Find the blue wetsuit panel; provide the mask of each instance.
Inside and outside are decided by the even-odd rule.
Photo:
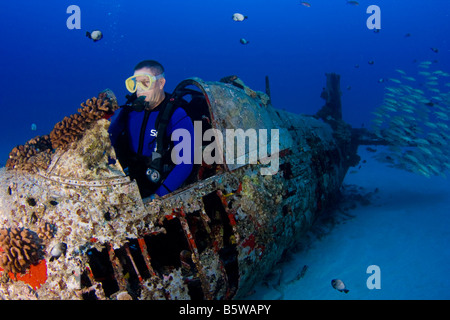
[[[177,164],[168,175],[162,185],[155,192],[158,196],[162,196],[175,190],[181,185],[191,172],[193,167],[194,145],[193,141],[194,137],[194,130],[192,122],[183,108],[177,108],[174,112],[166,129],[166,136],[170,139],[174,131],[178,129],[184,129],[189,132],[191,140],[189,144],[190,148],[191,162]],[[133,111],[127,112],[121,109],[118,115],[113,117],[109,130],[111,142],[114,147],[120,134],[125,131],[129,140],[128,142],[132,151],[136,153],[138,152],[141,129],[143,123],[145,112],[141,112]],[[155,122],[160,111],[156,110],[150,113],[143,137],[143,144],[142,155],[150,157],[156,146],[156,142],[157,128],[155,128]],[[174,141],[174,146],[183,141]]]

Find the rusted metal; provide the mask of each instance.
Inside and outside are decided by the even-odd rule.
[[[127,285],[124,277],[123,270],[122,266],[119,260],[118,260],[113,247],[110,243],[106,245],[107,249],[109,258],[113,269],[113,273],[115,280],[116,280],[120,290],[122,291],[126,290]]]
[[[142,283],[143,279],[140,273],[132,256],[130,251],[129,246],[128,244],[125,244],[124,247],[126,251],[126,253],[131,262],[135,272],[138,277],[140,283],[141,281]]]
[[[150,257],[148,253],[147,247],[144,239],[142,238],[138,238],[138,243],[141,251],[147,268],[152,276],[156,276],[156,274],[151,265],[151,261]]]
[[[178,214],[178,219],[180,220],[182,228],[188,242],[191,253],[191,257],[196,267],[198,275],[200,279],[202,288],[206,299],[212,299],[212,294],[211,296],[209,284],[201,263],[197,246],[194,237],[190,231],[188,223],[186,219],[186,215],[181,207]]]

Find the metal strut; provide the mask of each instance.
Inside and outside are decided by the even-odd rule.
[[[205,272],[201,263],[197,246],[186,219],[186,215],[182,207],[178,212],[177,210],[177,215],[179,219],[187,241],[190,249],[192,253],[192,259],[197,269],[203,292],[206,300],[212,300],[213,298],[210,292],[210,288],[209,283],[207,280]]]

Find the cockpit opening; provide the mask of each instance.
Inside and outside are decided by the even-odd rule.
[[[131,151],[129,138],[125,131],[118,139],[114,146],[118,160],[127,175],[136,180],[142,195],[145,198],[149,196],[160,187],[164,180],[164,176],[170,175],[169,171],[161,171],[163,167],[171,167],[173,171],[174,164],[171,158],[171,149],[166,150],[161,156],[162,161],[161,170],[155,169],[153,156],[142,156]],[[200,151],[197,147],[194,152],[199,152],[203,153],[204,148],[212,141],[203,141],[203,136],[205,132],[213,127],[213,119],[211,115],[208,97],[199,84],[194,81],[186,80],[177,86],[172,95],[173,103],[174,107],[171,109],[183,108],[192,121],[193,125],[201,126],[201,133],[201,137],[191,137],[190,143],[194,143],[194,139],[198,139],[202,143]],[[215,164],[197,163],[193,161],[193,166],[190,173],[177,189],[178,190],[197,182],[205,179],[223,171],[223,166],[220,164]],[[150,183],[152,175],[147,174],[150,169],[161,172],[162,178],[157,180],[156,184]],[[158,125],[165,120],[157,120]],[[199,135],[200,133],[194,130],[194,134]],[[177,191],[168,189],[171,193]],[[141,172],[137,177],[136,172]],[[141,168],[144,164],[142,163],[146,163],[145,167]],[[172,137],[165,141],[170,141]],[[151,192],[147,191],[154,190]]]

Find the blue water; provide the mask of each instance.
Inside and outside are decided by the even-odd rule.
[[[236,0],[215,1],[197,0],[184,1],[176,0],[153,1],[140,0],[65,1],[61,0],[29,1],[1,1],[0,6],[0,26],[2,31],[0,57],[0,106],[3,113],[0,119],[0,164],[4,165],[11,149],[37,135],[49,133],[55,124],[65,116],[74,113],[82,102],[106,88],[112,89],[123,103],[127,92],[123,83],[140,60],[155,59],[165,65],[167,82],[166,87],[169,92],[183,79],[194,76],[210,81],[216,81],[225,76],[236,74],[252,89],[264,91],[264,76],[269,75],[273,106],[297,113],[314,114],[323,104],[320,94],[325,84],[325,72],[340,73],[344,119],[354,127],[367,126],[376,107],[380,105],[386,83],[379,83],[378,79],[394,77],[396,68],[415,73],[418,61],[431,60],[439,70],[450,71],[450,45],[448,41],[450,1],[442,0],[361,0],[359,6],[348,5],[345,0],[322,1],[310,0],[311,8],[300,5],[300,1]],[[381,31],[376,33],[366,27],[367,14],[366,10],[369,5],[378,5],[381,10]],[[78,5],[81,10],[81,30],[69,30],[65,24],[70,15],[66,12],[68,5]],[[100,29],[105,37],[96,43],[85,37],[85,32]],[[250,17],[242,23],[235,22],[230,18],[234,12],[240,12]],[[436,219],[421,220],[417,218],[417,224],[429,223],[432,229]],[[437,241],[436,254],[449,250]],[[445,290],[439,290],[433,298],[444,297]],[[421,297],[416,291],[413,295],[398,295],[405,298]],[[240,37],[249,40],[249,45],[239,44]],[[377,298],[396,298],[392,294],[386,297],[380,293]],[[431,47],[439,48],[439,53],[432,52]],[[296,298],[309,298],[303,293]],[[30,130],[33,122],[38,130]],[[447,266],[450,259],[443,262]]]

